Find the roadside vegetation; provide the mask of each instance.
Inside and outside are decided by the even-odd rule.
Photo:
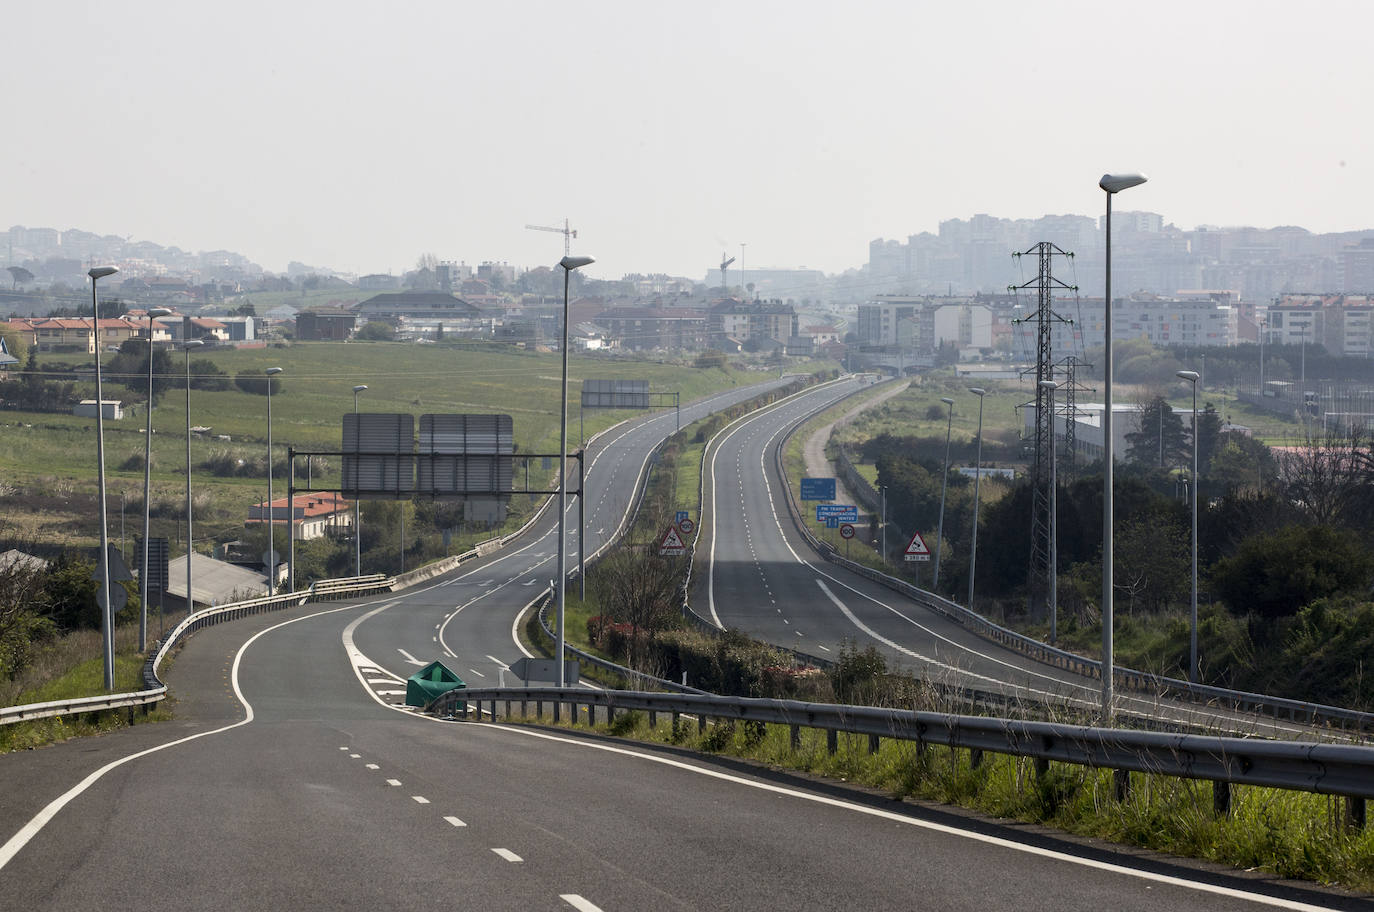
[[[1230,814],[1215,814],[1210,783],[1156,775],[1132,774],[1127,800],[1117,802],[1112,772],[1053,762],[1038,775],[1033,760],[985,753],[976,763],[968,751],[884,739],[877,753],[870,753],[867,736],[838,735],[836,753],[830,754],[823,731],[802,729],[799,748],[792,748],[787,726],[740,724],[715,719],[701,732],[695,720],[681,719],[675,724],[661,715],[653,728],[643,712],[621,713],[612,724],[578,722],[577,728],[629,739],[747,760],[772,770],[790,770],[880,791],[896,799],[961,805],[994,818],[1040,824],[1076,834],[1287,878],[1340,886],[1365,893],[1374,892],[1374,828],[1354,829],[1346,823],[1344,801],[1328,796],[1263,788],[1233,787]],[[829,674],[832,681],[845,680],[848,688],[863,685],[866,663],[864,653],[852,653]]]

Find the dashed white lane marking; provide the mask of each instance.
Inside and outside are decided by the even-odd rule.
[[[493,656],[489,654],[485,656],[502,669],[509,670],[510,666]]]
[[[560,894],[559,898],[566,902],[579,912],[603,912],[600,908],[587,900],[578,894]]]
[[[393,690],[377,690],[376,693],[383,696],[389,696],[406,695],[406,690]]]
[[[371,763],[366,764],[366,768],[372,770],[377,770],[380,768],[378,764]]]
[[[524,861],[521,857],[508,849],[502,848],[492,848],[492,851],[500,857],[509,862],[517,863]]]
[[[353,759],[359,759],[361,755],[356,753],[351,753],[350,752],[349,757]]]
[[[475,669],[469,668],[470,672],[475,675],[479,677],[485,677],[485,675]]]
[[[411,796],[414,801],[419,804],[430,804],[429,800],[423,796],[415,795],[416,796]]]
[[[819,644],[817,644],[818,648],[824,651],[828,652],[832,651],[829,648]]]
[[[465,827],[466,823],[457,817],[451,816],[445,816],[443,819],[454,827]]]
[[[389,786],[394,787],[398,787],[402,784],[400,780],[392,779],[387,779],[386,781]]]
[[[338,750],[344,751],[348,751],[350,748],[347,746],[341,746]]]
[[[389,677],[382,678],[367,678],[367,684],[391,684],[404,683],[401,678]]]

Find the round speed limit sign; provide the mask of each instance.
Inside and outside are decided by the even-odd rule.
[[[839,532],[841,537],[846,540],[851,539],[855,536],[855,529],[853,525],[847,523],[840,526]]]

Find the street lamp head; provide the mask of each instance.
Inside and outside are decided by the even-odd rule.
[[[968,392],[969,392],[982,398],[986,394],[986,390],[982,388],[968,388]]]
[[[283,372],[283,368],[279,367],[272,367],[265,369],[264,373],[268,375],[274,375]]]
[[[1176,371],[1176,376],[1181,379],[1196,384],[1200,377],[1199,373],[1195,371],[1185,370]]]
[[[1038,382],[1038,386],[1042,389],[1052,392],[1056,390],[1059,385],[1057,381],[1049,380],[1043,380]]]
[[[569,271],[580,268],[595,262],[595,258],[588,256],[573,256],[569,255],[561,259],[559,265]]]
[[[941,397],[940,401],[946,404],[952,406],[954,403],[954,399],[947,397]]]
[[[94,267],[88,271],[88,276],[93,280],[97,280],[108,276],[117,273],[119,270],[117,266],[110,265],[108,266]]]
[[[201,340],[190,340],[182,343],[181,347],[185,350],[190,350],[196,348],[202,347],[205,343]]]
[[[1099,182],[1099,187],[1111,195],[1144,183],[1149,179],[1144,174],[1130,172],[1115,174],[1104,174]]]
[[[147,315],[150,319],[163,317],[173,313],[172,309],[161,307],[156,307],[148,310]]]
[[[357,385],[353,387],[353,392],[356,394],[365,391],[369,388],[367,385]]]

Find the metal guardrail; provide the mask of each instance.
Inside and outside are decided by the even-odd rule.
[[[795,527],[817,553],[827,560],[910,598],[923,606],[956,622],[978,635],[1048,665],[1101,680],[1101,663],[1047,644],[1003,627],[948,599],[845,558],[813,534],[802,519],[786,471],[782,455],[788,440],[811,416],[807,415],[791,428],[775,448],[774,459],[786,493],[787,510]],[[1374,731],[1374,714],[1345,708],[1198,684],[1119,666],[1114,666],[1114,683],[1123,689],[1165,697],[1179,698],[1269,716],[1275,719],[1365,732]]]
[[[553,688],[468,688],[439,696],[426,711],[452,715],[461,701],[482,720],[481,703],[490,704],[485,717],[497,719],[497,703],[504,703],[507,719],[513,703],[535,703],[542,716],[542,704],[604,706],[608,722],[621,710],[694,715],[703,729],[708,719],[790,725],[794,744],[800,728],[825,729],[832,752],[838,732],[869,736],[869,751],[876,751],[881,738],[967,749],[1091,767],[1212,781],[1218,808],[1229,806],[1231,785],[1257,786],[1342,796],[1352,801],[1352,818],[1363,823],[1365,798],[1374,797],[1374,747],[1237,738],[1081,726],[860,706],[737,697]]]
[[[167,688],[158,676],[158,670],[168,654],[181,638],[200,629],[258,614],[301,605],[311,601],[369,595],[389,590],[394,578],[379,575],[328,581],[317,596],[313,587],[286,594],[261,597],[204,609],[185,618],[157,644],[157,648],[146,660],[142,672],[143,688],[139,691],[4,707],[0,707],[0,725],[53,717],[128,708],[131,714],[136,707],[146,708],[166,697]]]

